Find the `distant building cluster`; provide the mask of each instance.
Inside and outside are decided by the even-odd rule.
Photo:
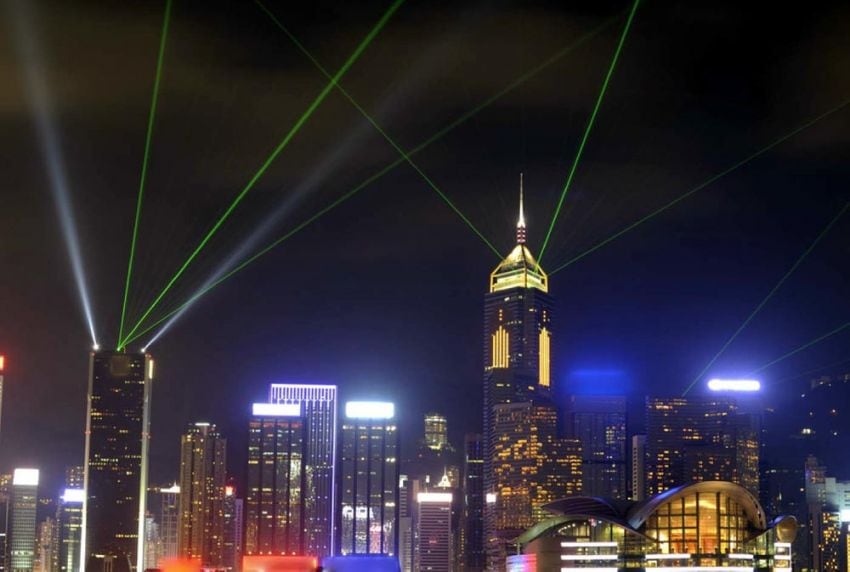
[[[837,470],[846,471],[846,408],[850,378],[817,380],[801,399],[799,426],[790,440],[760,401],[756,382],[714,382],[704,397],[647,397],[642,404],[642,431],[635,432],[625,395],[577,394],[557,387],[551,356],[557,333],[555,300],[549,295],[549,278],[527,246],[521,202],[515,247],[492,272],[483,305],[483,405],[480,431],[451,442],[447,416],[437,411],[425,412],[418,446],[402,452],[399,421],[409,415],[390,401],[342,400],[336,385],[273,383],[267,401],[245,405],[246,459],[243,473],[228,473],[228,439],[212,421],[191,422],[180,439],[180,464],[171,483],[155,485],[148,482],[154,362],[150,354],[100,350],[91,352],[83,463],[68,469],[62,492],[46,495],[38,468],[20,467],[0,479],[0,572],[138,572],[155,569],[210,570],[237,572],[284,570],[399,570],[405,572],[612,572],[629,570],[754,572],[760,570],[848,571],[850,482],[831,477],[824,458]],[[0,407],[2,403],[3,360],[0,356]]]

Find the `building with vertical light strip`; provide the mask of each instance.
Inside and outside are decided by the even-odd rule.
[[[35,558],[36,538],[36,512],[38,500],[37,494],[39,481],[39,469],[17,468],[13,474],[8,522],[7,553],[8,571],[13,572],[32,572]]]
[[[289,404],[299,404],[307,427],[307,448],[306,453],[307,493],[306,520],[308,529],[307,534],[307,554],[321,558],[333,554],[333,519],[336,489],[335,471],[336,467],[337,409],[337,387],[333,385],[275,383],[270,386],[270,403]]]
[[[244,512],[245,522],[245,534],[243,546],[245,557],[274,556],[305,556],[307,547],[306,494],[306,480],[305,461],[308,438],[308,429],[299,404],[281,404],[254,403],[249,426],[247,487]]]
[[[485,508],[484,513],[484,543],[488,570],[505,570],[505,560],[517,535],[543,517],[542,505],[580,491],[581,465],[580,449],[575,440],[565,440],[558,437],[558,414],[552,400],[552,354],[554,301],[549,294],[549,279],[526,245],[526,228],[521,188],[515,247],[490,275],[489,291],[484,298],[483,386],[484,391],[483,440]]]
[[[418,541],[418,569],[422,571],[439,572],[451,572],[453,561],[452,547],[453,539],[452,520],[451,516],[453,499],[452,493],[444,492],[419,492],[417,496],[418,510],[417,519]]]
[[[60,499],[57,511],[58,531],[58,572],[78,572],[80,563],[80,550],[82,519],[82,509],[85,496],[85,491],[81,488],[66,488]]]
[[[224,536],[224,501],[226,481],[226,441],[211,423],[200,422],[192,424],[181,438],[180,505],[178,552],[181,557],[199,559],[204,566],[220,566],[223,560],[222,547]]]
[[[85,452],[85,487],[87,494],[83,511],[81,569],[85,572],[123,572],[142,569],[144,554],[144,533],[147,490],[150,408],[154,362],[149,354],[108,351],[93,351],[90,356]]]
[[[336,529],[338,535],[336,544],[339,555],[364,554],[397,556],[399,537],[399,438],[394,403],[352,401],[346,403],[341,429],[339,463],[339,498]]]

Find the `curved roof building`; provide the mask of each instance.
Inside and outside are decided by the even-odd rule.
[[[509,557],[507,571],[512,572],[560,571],[615,572],[623,570],[650,569],[660,572],[686,572],[699,570],[707,572],[753,572],[757,570],[791,570],[791,545],[798,526],[794,517],[778,517],[769,522],[757,499],[743,487],[726,481],[704,481],[674,488],[641,502],[617,501],[602,498],[572,497],[551,503],[544,508],[554,515],[529,529],[516,539],[520,554]]]

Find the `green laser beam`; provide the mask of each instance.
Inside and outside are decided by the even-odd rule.
[[[834,329],[814,339],[775,359],[752,371],[749,375],[759,373],[788,358],[804,350],[849,328],[850,328],[850,322],[847,322]]]
[[[411,149],[406,153],[412,156],[428,147],[500,99],[581,46],[601,33],[621,18],[625,12],[613,16],[553,54],[548,58],[518,77],[506,86],[451,122]],[[352,189],[301,223],[292,230],[274,241],[232,270],[194,295],[190,299],[157,320],[151,325],[134,335],[127,337],[126,343],[134,341],[192,303],[200,297],[262,256],[337,206],[341,204],[406,161],[402,156],[380,170],[362,181]]]
[[[554,212],[537,260],[541,263],[562,207],[573,180],[584,149],[597,116],[627,36],[640,0],[635,0],[627,19],[594,106],[586,126],[578,148]]]
[[[771,382],[773,386],[800,378],[823,370],[832,368],[850,362],[850,357],[839,361],[820,366],[816,368],[810,369],[791,376],[787,376]]]
[[[155,308],[212,237],[262,176],[272,163],[311,116],[332,90],[335,84],[349,69],[357,60],[405,0],[395,0],[392,4],[344,63],[325,87],[320,92],[283,139],[260,167],[195,249],[144,313],[127,336],[129,338]],[[119,345],[123,346],[127,344],[123,340]]]
[[[676,205],[680,202],[755,159],[777,146],[827,117],[839,111],[850,104],[849,98],[837,106],[821,114],[782,136],[738,162],[718,173],[643,217],[632,223],[549,272],[550,276],[577,262],[625,234]]]
[[[712,357],[706,365],[683,392],[682,396],[685,397],[688,393],[713,365],[716,361],[734,341],[738,336],[748,325],[773,296],[796,270],[824,237],[850,207],[850,202],[847,202],[844,206],[828,223],[821,231],[805,251],[801,254],[790,268],[780,279],[722,346],[718,352]]]
[[[122,305],[118,340],[122,340],[134,259],[144,190],[149,160],[149,154],[159,93],[159,89],[165,53],[167,35],[169,26],[172,0],[166,0],[166,4],[161,33],[153,89],[147,126],[139,186],[136,205],[129,257]]]
[[[363,107],[357,102],[343,86],[336,82],[331,75],[297,38],[279,20],[273,13],[264,6],[260,0],[254,0],[260,9],[267,14],[274,23],[313,64],[327,79],[333,82],[338,90],[360,113],[376,130],[401,156],[422,178],[438,195],[487,246],[499,259],[503,256],[495,247],[471,221],[411,158],[389,135]]]

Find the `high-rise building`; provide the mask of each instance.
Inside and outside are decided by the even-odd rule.
[[[845,572],[850,560],[847,548],[848,538],[847,523],[850,519],[850,481],[840,481],[833,477],[827,476],[827,470],[815,456],[809,456],[805,463],[805,483],[806,515],[804,520],[808,534],[808,545],[809,551],[807,564],[814,570],[826,572]]]
[[[34,566],[36,542],[36,514],[38,501],[37,492],[39,481],[39,469],[18,468],[14,470],[11,491],[8,531],[7,563],[9,572],[33,572]]]
[[[4,380],[5,360],[5,356],[0,353],[0,436],[2,436],[2,420],[3,390]],[[0,557],[2,554],[0,552]]]
[[[336,546],[340,555],[359,554],[381,554],[397,556],[399,536],[398,522],[399,516],[399,436],[396,423],[394,403],[353,401],[346,403],[341,433],[340,460],[340,489],[336,528],[338,536]]]
[[[307,553],[321,558],[333,554],[333,519],[336,489],[335,473],[336,467],[335,457],[337,430],[337,387],[332,385],[293,384],[274,383],[270,389],[270,403],[299,404],[307,426],[306,472],[307,476],[307,498],[306,511],[307,533]]]
[[[49,516],[38,522],[37,529],[35,551],[33,566],[33,572],[54,572],[58,557],[57,545],[58,537],[57,525],[56,520]]]
[[[11,504],[11,490],[13,474],[0,474],[0,572],[4,572],[7,570],[9,513]]]
[[[412,572],[419,569],[416,563],[417,539],[416,517],[418,510],[416,503],[416,495],[421,491],[419,479],[412,479],[402,473],[399,479],[399,543],[398,556],[401,572]]]
[[[85,490],[81,488],[66,488],[63,494],[60,498],[57,510],[58,538],[58,572],[78,572],[80,564],[80,549],[82,526],[82,509],[85,496]]]
[[[163,548],[162,539],[160,533],[160,526],[152,513],[148,512],[145,516],[145,537],[144,564],[145,570],[156,569],[163,558]]]
[[[625,500],[628,496],[627,487],[626,398],[622,396],[588,395],[576,395],[571,397],[568,413],[568,433],[580,441],[582,453],[582,494],[586,496],[612,498]]]
[[[453,534],[451,513],[453,500],[452,493],[442,492],[421,492],[417,494],[418,512],[417,519],[418,541],[418,569],[423,571],[440,572],[449,572],[453,569],[452,540]]]
[[[631,500],[640,501],[646,498],[646,435],[632,435],[631,466]]]
[[[308,440],[307,427],[300,404],[284,403],[275,404],[255,403],[249,425],[247,492],[245,503],[245,534],[243,546],[245,556],[274,555],[305,556],[307,543],[306,532],[306,481],[305,460]]]
[[[85,453],[85,488],[88,494],[84,505],[81,562],[82,572],[124,572],[142,569],[144,552],[144,518],[146,507],[151,392],[154,362],[149,354],[108,351],[103,350],[90,353]]]
[[[211,423],[199,422],[192,424],[181,438],[180,509],[178,551],[182,558],[199,558],[204,566],[218,566],[222,564],[222,545],[224,534],[224,503],[226,480],[226,441]]]
[[[466,434],[464,441],[464,456],[462,486],[463,494],[462,523],[459,531],[462,549],[460,568],[468,572],[479,572],[484,570],[485,564],[484,537],[484,523],[483,519],[485,502],[484,489],[484,454],[481,434]]]
[[[706,397],[702,398],[647,398],[647,456],[647,494],[658,494],[674,487],[696,481],[721,480],[739,484],[758,496],[759,476],[759,433],[752,415],[741,412],[734,399],[723,397]]]
[[[241,572],[242,546],[243,522],[243,499],[237,497],[235,486],[229,485],[225,488],[224,509],[224,533],[222,566],[228,571]]]
[[[161,561],[167,559],[175,559],[180,555],[178,550],[180,531],[179,525],[180,515],[180,487],[176,482],[166,487],[160,486],[152,487],[149,492],[149,502],[150,512],[156,527],[158,537],[154,543],[156,548],[152,548],[158,559],[152,567],[157,568],[161,566]]]
[[[438,413],[432,412],[426,414],[424,418],[425,432],[425,446],[433,450],[441,450],[447,447],[448,443],[447,428],[447,420],[445,416]]]
[[[76,466],[71,466],[66,468],[65,473],[65,487],[71,489],[80,489],[84,488],[84,475],[85,467],[81,464]]]

